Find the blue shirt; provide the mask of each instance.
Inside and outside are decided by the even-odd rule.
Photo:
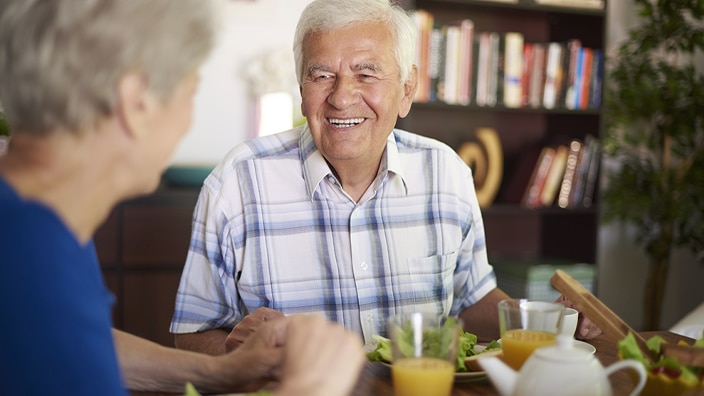
[[[390,134],[377,177],[358,203],[347,195],[316,147],[306,125],[286,132],[249,141],[233,149],[205,181],[195,210],[191,243],[179,289],[171,329],[175,333],[195,332],[213,328],[231,328],[247,314],[264,305],[284,313],[319,312],[359,333],[369,342],[373,334],[385,334],[386,318],[398,312],[419,310],[454,316],[497,287],[493,271],[487,260],[483,223],[470,169],[451,148],[437,141],[399,130]]]
[[[75,396],[118,395],[124,396],[126,392],[121,379],[112,337],[111,308],[114,298],[105,287],[93,243],[82,246],[54,212],[42,204],[21,199],[4,180],[0,179],[0,314],[3,323],[0,327],[0,393],[10,395],[49,395],[58,394]]]

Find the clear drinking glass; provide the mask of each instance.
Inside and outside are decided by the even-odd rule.
[[[509,299],[498,302],[499,320],[504,361],[515,370],[519,370],[534,350],[540,347],[556,344],[556,336],[560,329],[564,305],[557,303],[542,301],[533,301],[526,299]]]
[[[448,318],[433,314],[416,312],[396,315],[389,318],[388,326],[393,352],[393,361],[391,366],[393,387],[395,396],[425,396],[429,395],[444,396],[450,396],[456,368],[456,360],[459,338],[463,330],[460,321],[456,318]]]

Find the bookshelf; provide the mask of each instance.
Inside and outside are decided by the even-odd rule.
[[[596,260],[598,215],[598,199],[594,198],[593,204],[563,208],[556,204],[530,209],[521,204],[521,196],[527,184],[540,150],[547,145],[559,142],[567,144],[574,139],[582,141],[591,136],[599,140],[603,122],[599,103],[588,105],[578,109],[570,108],[558,100],[555,106],[505,105],[502,101],[492,106],[479,106],[470,93],[470,104],[448,104],[441,100],[416,100],[408,117],[398,120],[397,127],[438,139],[457,149],[474,138],[474,132],[480,128],[492,128],[498,133],[503,155],[503,177],[494,199],[483,211],[490,260],[495,262],[517,259],[537,262],[544,260],[594,264]],[[520,32],[525,43],[565,43],[576,38],[582,46],[601,51],[605,48],[606,4],[598,6],[599,1],[587,0],[583,8],[573,0],[567,0],[561,5],[555,0],[544,2],[536,0],[407,0],[399,2],[406,10],[425,10],[432,14],[435,25],[445,25],[469,18],[473,23],[475,32],[496,32],[503,36],[508,32]],[[599,196],[595,190],[593,197]]]

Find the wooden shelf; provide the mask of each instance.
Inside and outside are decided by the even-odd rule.
[[[538,150],[544,145],[557,139],[582,139],[591,134],[599,139],[603,126],[602,111],[598,108],[573,110],[560,106],[553,109],[537,108],[509,108],[499,105],[492,107],[475,105],[453,105],[437,102],[414,103],[409,116],[397,121],[397,127],[443,141],[456,150],[464,143],[473,139],[474,131],[484,126],[497,131],[502,145],[504,161],[502,185],[492,205],[483,209],[483,214],[490,259],[521,258],[533,259],[550,258],[585,263],[596,263],[599,209],[597,197],[592,207],[572,209],[553,207],[532,210],[521,207],[515,193],[507,187],[513,177],[528,173],[520,160],[528,152]],[[473,20],[475,32],[488,31],[502,33],[515,31],[522,33],[526,43],[566,42],[571,39],[580,39],[582,46],[603,50],[605,46],[606,3],[602,9],[537,4],[532,0],[520,0],[517,4],[479,0],[408,0],[401,2],[406,9],[423,9],[433,14],[436,23],[445,24],[467,18]]]

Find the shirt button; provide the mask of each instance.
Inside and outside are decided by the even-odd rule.
[[[369,313],[367,314],[366,315],[366,320],[371,323],[373,320],[373,315]]]
[[[365,262],[363,262],[360,266],[362,270],[366,271],[368,268],[368,264]]]

